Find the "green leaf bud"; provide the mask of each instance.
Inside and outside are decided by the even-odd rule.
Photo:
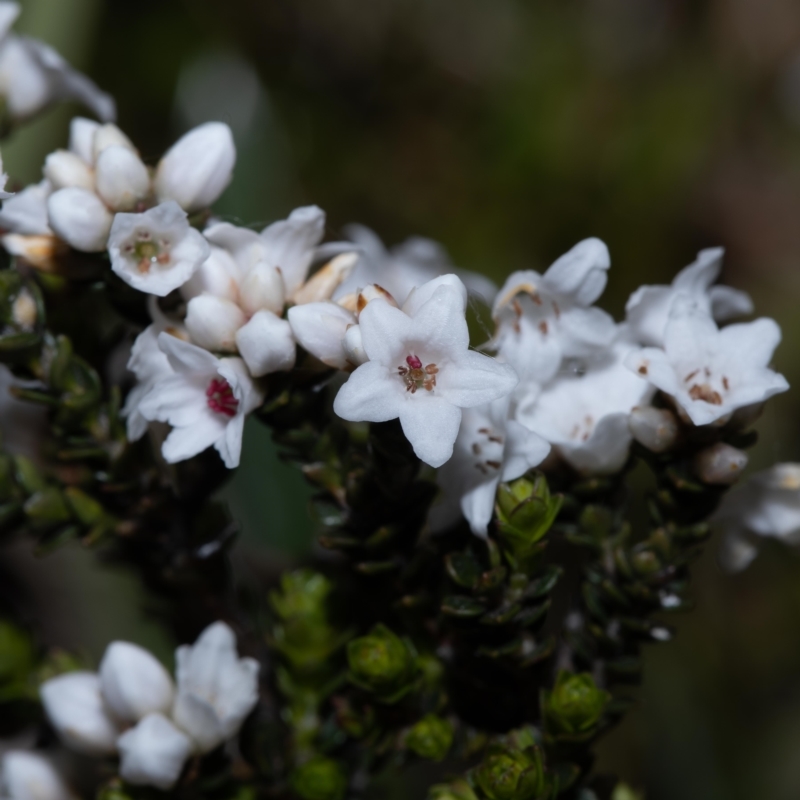
[[[543,692],[542,711],[547,731],[550,735],[571,737],[591,735],[598,724],[611,698],[610,693],[597,687],[590,673],[573,674],[563,670],[558,675],[553,691]]]
[[[452,745],[454,732],[450,722],[433,714],[428,714],[421,719],[412,727],[407,736],[406,743],[409,749],[422,758],[429,759],[435,761],[440,761],[446,756]]]
[[[502,484],[498,487],[496,509],[500,538],[505,546],[518,556],[523,556],[538,542],[543,538],[552,525],[562,504],[562,496],[551,496],[545,476],[538,474],[533,481],[526,478],[521,478],[509,484]]]
[[[409,688],[416,672],[416,659],[407,643],[382,624],[377,624],[368,635],[352,640],[347,646],[347,656],[350,669],[350,679],[355,685],[380,695],[385,702],[393,702],[403,696]]]
[[[333,759],[321,756],[317,756],[296,768],[290,778],[291,787],[295,793],[304,800],[343,800],[347,789],[347,775],[342,765]]]
[[[508,749],[496,749],[488,754],[482,763],[475,769],[475,779],[480,788],[489,800],[535,800],[545,794],[548,784],[540,751],[536,746],[523,751]]]
[[[295,571],[284,573],[281,578],[280,591],[274,591],[270,593],[270,603],[277,614],[284,620],[294,617],[316,615],[324,615],[326,600],[332,589],[331,583],[325,576],[310,569],[301,569]]]

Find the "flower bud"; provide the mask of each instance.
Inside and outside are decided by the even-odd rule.
[[[280,269],[263,262],[259,262],[250,269],[241,281],[239,290],[241,307],[249,316],[261,310],[266,310],[278,315],[283,313],[285,298],[284,284]]]
[[[191,740],[166,717],[158,713],[151,713],[146,716],[134,727],[125,732],[118,740],[118,746],[120,753],[120,774],[123,779],[134,785],[153,786],[162,790],[169,790],[174,786],[193,747]]]
[[[631,433],[636,440],[645,447],[655,453],[661,453],[670,449],[674,444],[677,438],[679,430],[677,419],[671,411],[650,406],[636,407],[632,409],[628,422]]]
[[[280,582],[280,591],[271,591],[269,598],[273,610],[284,620],[295,617],[324,616],[326,612],[326,601],[332,589],[332,583],[322,574],[308,569],[300,569],[282,574]]]
[[[335,760],[321,756],[315,756],[310,760],[296,768],[290,777],[290,781],[293,791],[304,800],[343,800],[347,789],[347,775],[342,765]]]
[[[150,191],[150,177],[145,165],[134,151],[121,145],[113,145],[104,149],[98,156],[96,166],[96,183],[97,193],[114,211],[129,211],[135,208],[137,203],[147,197]]]
[[[375,284],[371,284],[359,291],[356,298],[356,314],[360,314],[369,302],[376,299],[380,299],[384,300],[394,307],[398,305],[394,297],[389,292],[379,285]]]
[[[120,721],[135,722],[151,712],[169,712],[173,701],[174,688],[171,677],[161,663],[148,651],[132,643],[117,641],[108,646],[101,662],[99,671],[102,694],[109,709]]]
[[[189,280],[179,287],[181,294],[186,301],[202,294],[208,294],[238,302],[239,298],[239,270],[236,263],[228,252],[220,247],[212,246],[208,257],[197,269]]]
[[[433,714],[427,714],[412,727],[407,736],[406,743],[409,749],[422,758],[437,761],[444,759],[453,743],[453,728],[450,722]]]
[[[49,196],[47,203],[50,225],[57,235],[75,249],[84,252],[100,252],[105,250],[113,220],[113,216],[95,193],[79,188],[64,188]]]
[[[87,672],[73,672],[64,674],[46,681],[40,686],[40,695],[47,717],[64,744],[80,753],[97,756],[115,753],[119,732],[105,709],[100,689],[100,680],[97,675]]]
[[[155,178],[155,187],[159,199],[174,199],[188,212],[199,210],[211,206],[229,184],[236,158],[236,152],[231,130],[225,123],[209,122],[195,128],[178,140],[159,162]]]
[[[344,370],[348,365],[343,346],[343,342],[347,328],[355,323],[355,315],[333,302],[321,302],[295,306],[288,310],[288,320],[297,341],[305,350],[328,366]]]
[[[131,141],[121,130],[121,129],[112,123],[108,123],[98,127],[95,133],[93,141],[92,162],[96,164],[100,155],[106,148],[114,146],[122,146],[136,153],[136,149]]]
[[[22,330],[29,331],[33,329],[36,323],[38,316],[38,310],[36,302],[34,298],[28,289],[24,288],[18,294],[12,303],[11,316],[14,325]]]
[[[186,327],[194,343],[208,350],[222,352],[236,352],[236,332],[248,321],[239,306],[229,300],[208,295],[202,295],[192,299],[187,306]]]
[[[592,735],[602,716],[611,697],[607,691],[598,689],[590,673],[574,674],[562,669],[558,674],[553,691],[543,693],[542,712],[548,734],[570,738],[581,738]]]
[[[67,150],[58,150],[46,156],[43,172],[45,178],[50,181],[54,190],[70,187],[75,187],[93,191],[95,182],[94,173],[91,167],[77,155]]]
[[[748,463],[748,457],[746,453],[725,443],[719,442],[699,452],[694,458],[694,470],[697,476],[705,483],[717,485],[726,485],[734,483],[739,477]]]
[[[409,690],[416,671],[415,659],[407,643],[382,624],[377,624],[368,635],[354,639],[348,644],[347,653],[351,682],[364,689],[380,695],[385,702],[394,702],[402,697]]]
[[[350,325],[345,332],[343,343],[344,352],[347,362],[355,367],[359,366],[369,360],[364,349],[360,325]]]
[[[259,377],[277,371],[286,371],[293,368],[296,358],[296,345],[288,322],[269,311],[263,310],[257,313],[235,333],[236,345],[252,376]]]
[[[320,269],[298,289],[294,293],[292,299],[295,304],[301,304],[324,301],[331,298],[338,287],[350,274],[358,261],[358,253],[344,253],[335,257]]]
[[[547,787],[547,783],[542,758],[538,748],[532,747],[523,751],[508,749],[494,749],[475,770],[475,781],[489,800],[535,800],[543,796]]]
[[[92,120],[81,117],[75,117],[70,121],[69,144],[69,150],[83,160],[86,164],[91,165],[94,163],[94,141],[96,133],[100,128],[100,124]]]
[[[562,499],[561,495],[551,496],[545,477],[539,473],[533,482],[525,478],[521,478],[509,484],[501,484],[498,489],[496,511],[498,519],[498,529],[504,544],[519,556],[523,555],[547,533],[561,508]]]
[[[72,800],[72,795],[62,779],[49,760],[35,753],[22,750],[9,750],[4,754],[0,763],[0,796],[12,800]]]

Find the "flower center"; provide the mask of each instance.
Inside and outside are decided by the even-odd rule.
[[[238,408],[239,402],[234,396],[233,391],[230,385],[225,379],[218,378],[212,380],[206,390],[207,404],[211,410],[229,417],[235,416]]]
[[[135,262],[136,267],[141,274],[148,274],[153,266],[157,265],[164,266],[169,265],[171,258],[170,254],[171,244],[166,238],[156,241],[149,230],[138,230],[123,247],[123,251],[129,258]]]
[[[406,360],[407,366],[398,366],[398,372],[404,381],[407,391],[413,394],[419,389],[424,389],[431,392],[436,385],[436,375],[439,370],[436,364],[429,364],[424,367],[418,356],[414,355],[407,355]]]
[[[711,382],[713,377],[711,371],[706,367],[704,368],[695,370],[687,375],[684,379],[684,384],[691,384],[688,389],[689,396],[694,400],[700,400],[713,405],[722,405],[723,401],[723,397],[719,390],[715,389]],[[727,377],[722,376],[721,381],[721,386],[725,393],[729,391],[730,385]]]

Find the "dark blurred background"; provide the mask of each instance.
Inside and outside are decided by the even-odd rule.
[[[390,244],[416,233],[442,241],[459,266],[484,272],[500,282],[515,268],[542,268],[582,237],[600,236],[610,245],[614,265],[603,305],[620,316],[629,293],[641,283],[666,282],[704,246],[726,246],[726,281],[753,294],[760,314],[776,317],[785,334],[775,364],[796,387],[800,379],[800,2],[793,0],[101,0],[25,0],[18,29],[48,41],[118,99],[120,125],[153,162],[182,131],[211,118],[231,124],[240,154],[235,180],[217,208],[229,219],[251,224],[283,217],[296,205],[315,202],[326,210],[331,238],[352,220],[372,226]],[[600,747],[600,768],[617,772],[653,800],[796,800],[800,795],[800,558],[778,546],[768,546],[747,573],[730,578],[717,570],[713,543],[694,572],[697,609],[678,620],[676,641],[650,649],[637,709]],[[166,654],[172,645],[144,616],[133,577],[99,570],[94,558],[71,548],[37,564],[20,548],[20,573],[35,593],[44,642],[81,649],[97,658],[111,638],[131,638]],[[265,432],[253,424],[246,439],[244,465],[225,492],[245,530],[237,554],[240,565],[288,563],[308,548],[313,531],[300,478],[278,462]],[[16,180],[37,181],[45,153],[65,143],[70,110],[61,108],[21,130],[3,150],[6,168]],[[757,469],[778,460],[800,460],[800,393],[796,390],[771,404],[750,464]]]

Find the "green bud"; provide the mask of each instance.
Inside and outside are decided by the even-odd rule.
[[[347,787],[347,775],[342,765],[333,759],[321,756],[316,756],[295,769],[290,778],[290,782],[294,792],[304,800],[343,800]]]
[[[626,783],[620,783],[615,788],[611,797],[611,800],[643,800],[643,795],[633,790]]]
[[[310,569],[302,569],[291,572],[284,573],[281,578],[280,591],[274,591],[270,593],[270,603],[277,614],[284,620],[297,616],[325,615],[325,604],[332,587],[330,582],[325,576]]]
[[[541,752],[538,747],[532,747],[522,751],[503,748],[493,750],[475,770],[475,779],[488,800],[535,800],[543,796],[548,787]]]
[[[521,478],[509,484],[502,484],[498,487],[496,509],[500,537],[504,545],[518,557],[526,555],[538,541],[542,539],[552,525],[561,507],[562,496],[551,496],[545,477],[539,473],[533,481]]]
[[[453,728],[450,722],[433,714],[428,714],[421,719],[412,727],[407,736],[406,743],[409,749],[422,758],[429,759],[435,761],[441,761],[447,754],[453,742]]]
[[[597,687],[590,673],[573,674],[563,670],[558,675],[555,686],[551,692],[543,692],[542,711],[548,733],[559,737],[572,738],[584,738],[591,735],[599,722],[611,697],[610,693]]]
[[[352,683],[364,689],[375,692],[386,702],[393,702],[399,699],[411,688],[411,684],[416,672],[416,659],[407,643],[382,624],[378,624],[372,630],[369,635],[352,640],[347,646],[347,654],[350,671],[349,677]]]
[[[449,784],[440,784],[432,786],[429,793],[429,800],[477,800],[475,793],[468,783],[462,779],[458,779]]]
[[[132,800],[130,794],[125,791],[123,782],[118,778],[114,778],[107,783],[99,788],[96,796],[96,800]]]

